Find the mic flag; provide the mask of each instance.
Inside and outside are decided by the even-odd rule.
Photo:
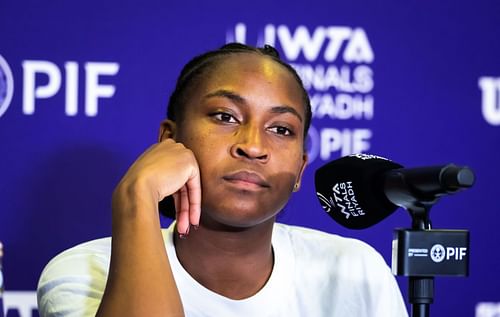
[[[384,192],[383,174],[390,170],[401,168],[402,166],[389,160],[375,155],[355,154],[329,162],[317,170],[315,174],[315,183],[317,196],[323,209],[338,223],[345,227],[352,229],[363,229],[371,226],[381,221],[394,212],[399,207],[388,200]]]
[[[414,168],[403,168],[399,164],[378,156],[363,154],[354,154],[330,162],[318,169],[315,174],[315,181],[317,196],[323,209],[337,222],[343,226],[353,229],[363,229],[371,226],[383,220],[399,207],[403,207],[412,213],[424,206],[433,206],[441,196],[454,193],[462,189],[470,188],[473,184],[475,179],[474,174],[471,169],[450,164],[442,166],[437,166]]]

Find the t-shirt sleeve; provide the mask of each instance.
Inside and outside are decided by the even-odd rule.
[[[364,264],[366,277],[368,282],[367,287],[370,289],[371,297],[370,303],[372,316],[397,317],[407,317],[408,315],[406,307],[396,280],[389,267],[382,256],[376,251],[370,247],[366,247],[368,248]]]
[[[406,317],[409,316],[399,287],[389,267],[383,262],[384,267],[382,269],[381,283],[382,287],[378,291],[379,297],[378,302],[374,305],[379,312],[376,316]]]
[[[60,254],[50,261],[43,271],[40,278],[37,291],[38,303],[40,316],[45,317],[65,316],[66,317],[80,317],[95,316],[103,294],[106,283],[109,264],[109,240],[97,240],[92,242],[80,245],[66,251]]]
[[[407,317],[408,313],[397,282],[385,260],[379,252],[365,242],[356,239],[348,238],[304,228],[288,226],[284,227],[288,232],[295,257],[298,286],[298,291],[301,295],[299,299],[303,308],[313,302],[320,308],[316,316],[398,317]],[[303,289],[308,290],[302,294]]]

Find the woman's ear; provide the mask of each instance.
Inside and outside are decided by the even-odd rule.
[[[176,131],[176,123],[169,119],[167,119],[161,122],[159,133],[158,142],[160,142],[168,138],[175,139]]]

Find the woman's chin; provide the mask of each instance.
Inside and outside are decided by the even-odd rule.
[[[261,225],[274,222],[275,218],[279,211],[264,213],[262,212],[262,208],[258,209],[253,208],[249,209],[242,208],[240,206],[227,211],[219,209],[215,212],[209,210],[211,209],[203,209],[201,219],[203,226],[216,230],[229,231],[242,231]]]

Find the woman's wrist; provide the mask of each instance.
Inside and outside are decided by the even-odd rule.
[[[125,217],[132,217],[134,218],[139,217],[143,218],[152,215],[157,216],[158,212],[158,200],[157,193],[153,193],[147,183],[138,179],[133,180],[127,179],[123,179],[118,185],[113,193],[112,200],[112,210],[114,216]]]

